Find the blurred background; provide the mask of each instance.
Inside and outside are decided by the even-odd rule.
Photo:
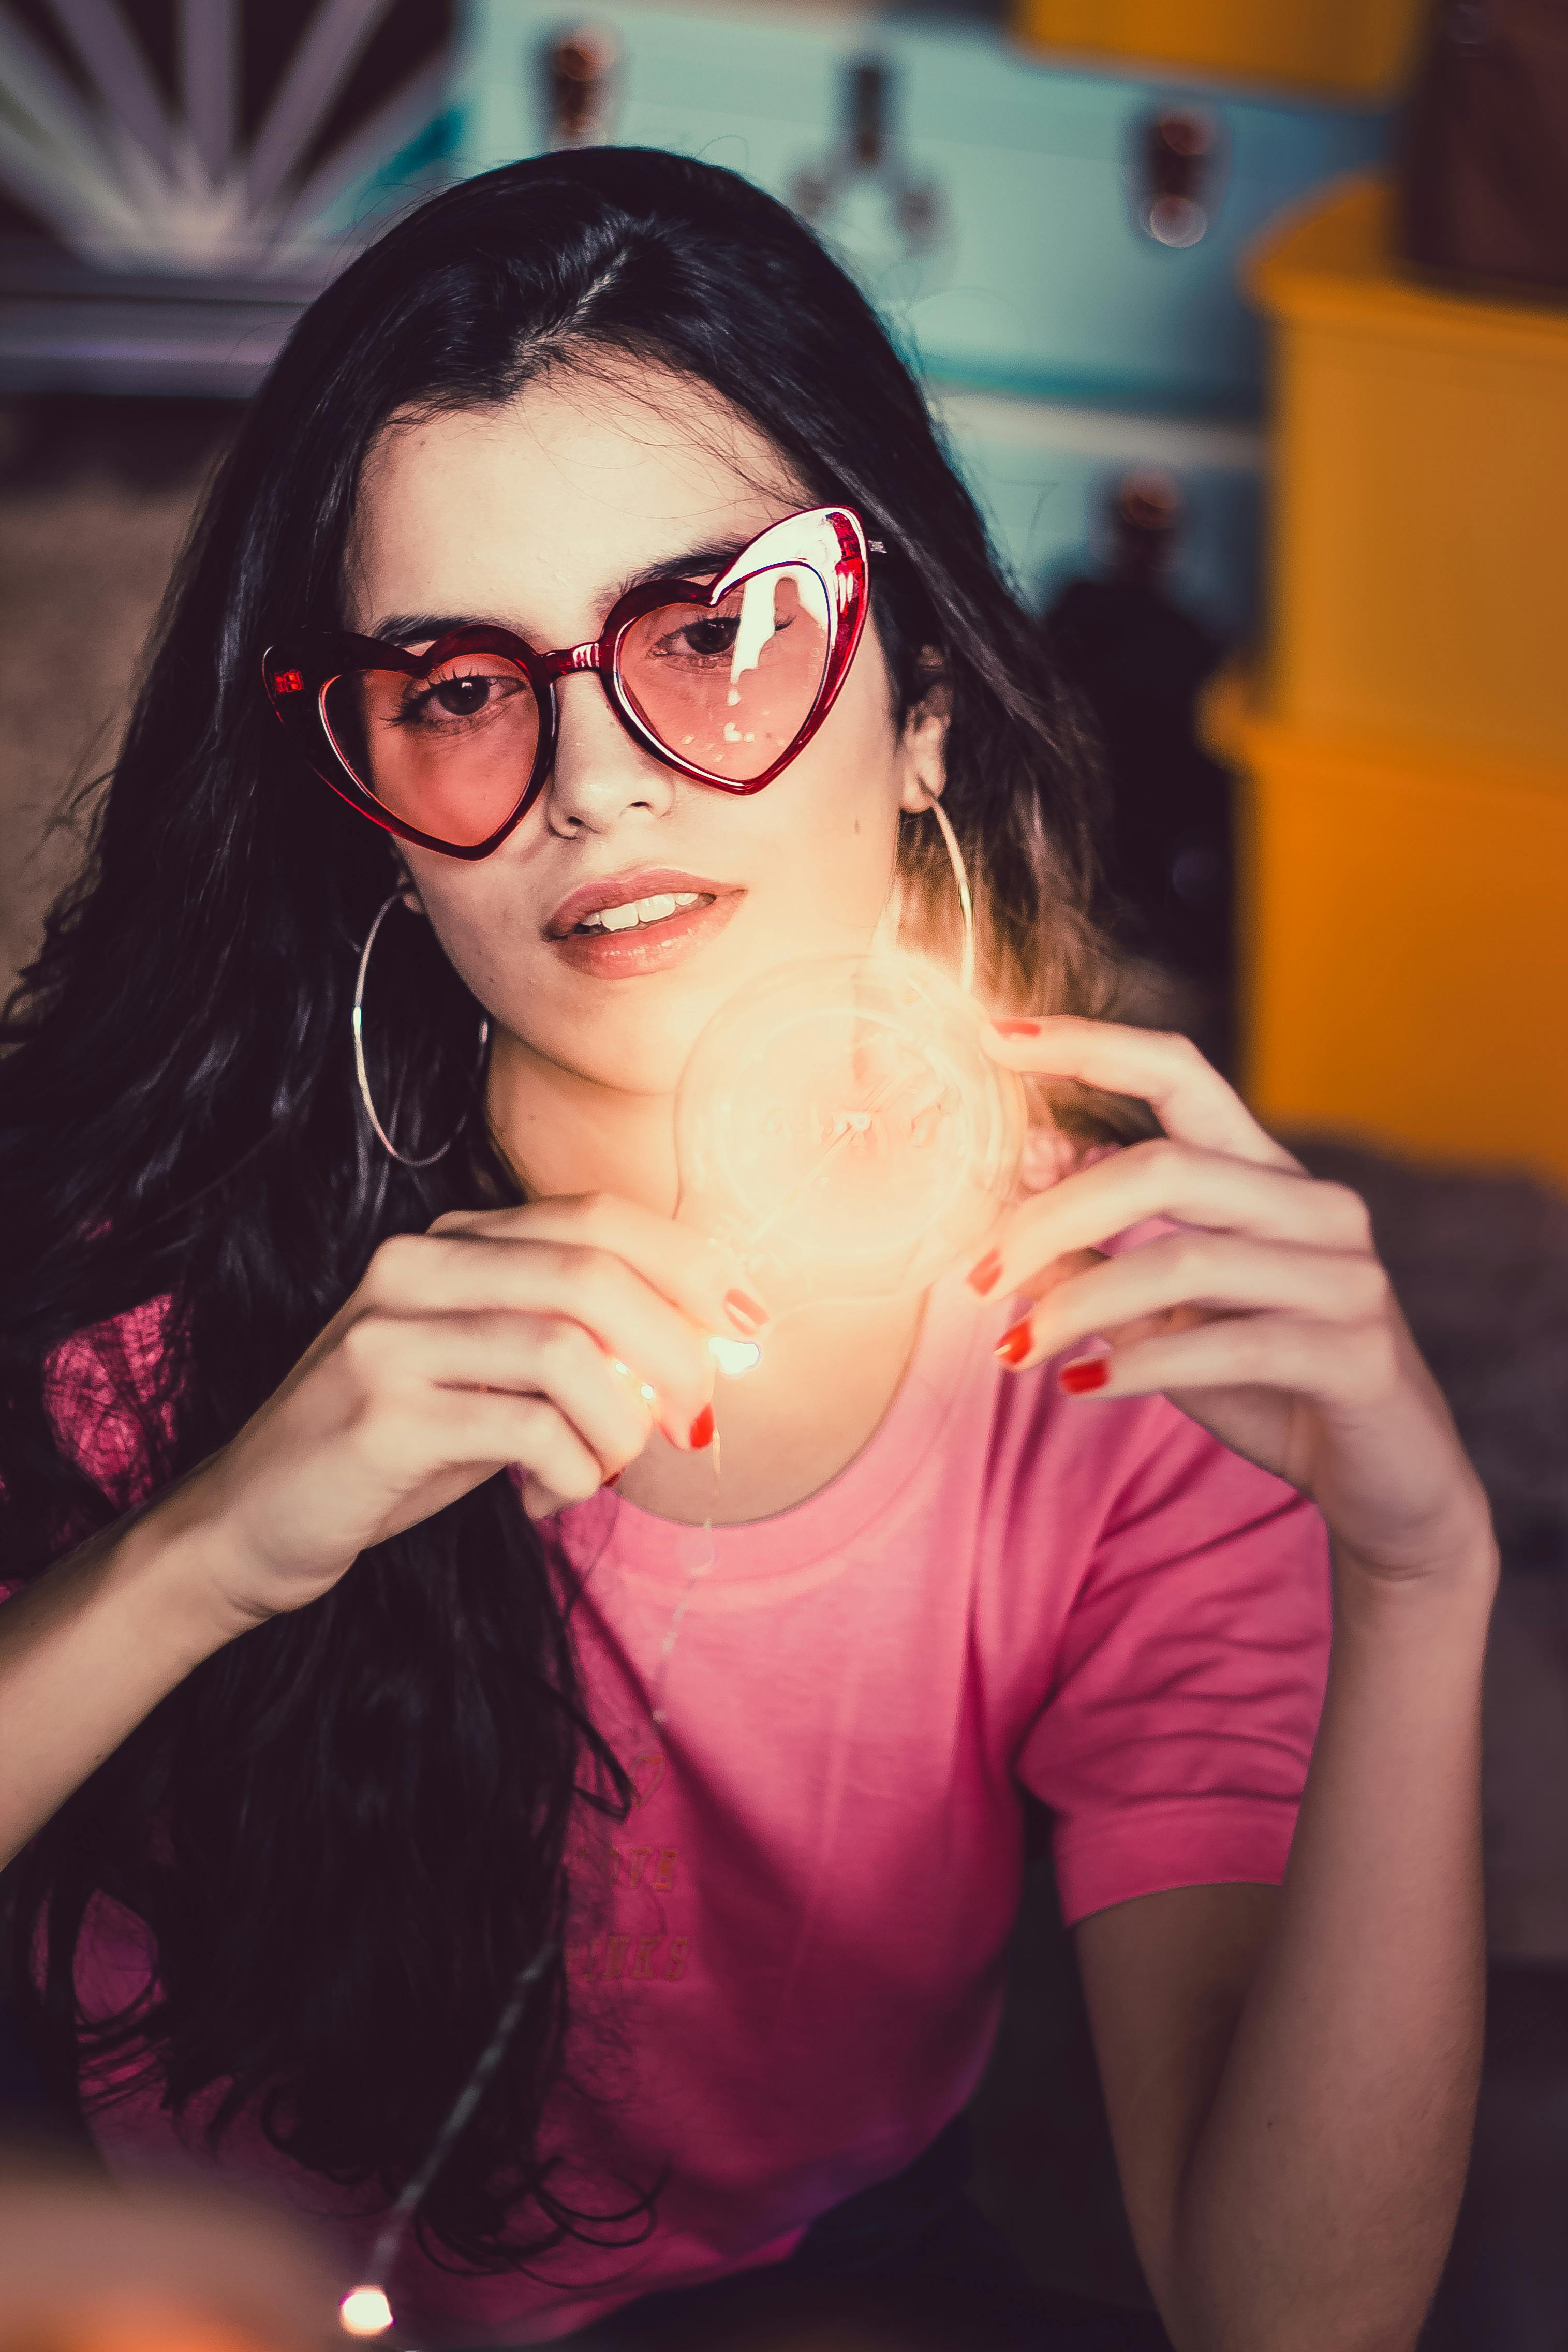
[[[0,973],[26,962],[51,897],[72,877],[168,570],[238,410],[312,292],[393,215],[446,181],[545,147],[616,140],[694,153],[749,174],[810,220],[861,280],[919,370],[1000,552],[1100,733],[1122,1014],[1190,1031],[1310,1164],[1364,1191],[1401,1294],[1490,1489],[1506,1556],[1489,1689],[1488,1862],[1494,2007],[1477,2157],[1453,2261],[1427,2339],[1435,2352],[1563,2352],[1568,2341],[1568,1108],[1561,1047],[1568,1000],[1568,6],[1552,0],[946,0],[887,8],[833,0],[624,1],[586,14],[532,0],[0,0]],[[1034,1871],[1002,2053],[977,2105],[981,2196],[1042,2281],[1124,2307],[1129,2347],[1160,2346],[1121,2215],[1068,1953],[1043,1862]],[[0,2227],[0,2352],[11,2335],[18,2231]],[[0,2116],[26,2123],[29,2086],[0,2084]]]

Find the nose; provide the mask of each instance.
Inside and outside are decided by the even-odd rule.
[[[636,743],[618,720],[596,676],[573,671],[557,683],[559,719],[555,759],[544,798],[550,828],[563,837],[611,832],[626,815],[640,812],[655,818],[668,813],[675,797],[676,774]]]

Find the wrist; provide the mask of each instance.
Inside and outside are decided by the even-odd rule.
[[[134,1602],[139,1622],[154,1622],[187,1672],[260,1621],[257,1612],[245,1608],[232,1597],[241,1582],[234,1543],[220,1516],[213,1510],[203,1470],[197,1470],[133,1523],[117,1545],[111,1575],[113,1584]]]
[[[1489,1520],[1436,1550],[1426,1563],[1390,1573],[1386,1567],[1367,1559],[1331,1532],[1335,1624],[1340,1633],[1365,1631],[1385,1635],[1406,1631],[1418,1635],[1438,1628],[1456,1633],[1472,1633],[1483,1644],[1501,1567]]]

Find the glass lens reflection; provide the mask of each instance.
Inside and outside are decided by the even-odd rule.
[[[729,782],[749,782],[774,765],[787,751],[809,717],[823,683],[830,639],[826,592],[816,572],[797,564],[766,569],[741,583],[716,606],[680,604],[659,607],[633,623],[621,646],[622,688],[637,716],[665,747],[708,773]]]
[[[332,745],[354,778],[395,815],[441,840],[469,846],[489,837],[515,810],[528,785],[539,744],[539,712],[528,677],[515,663],[496,653],[455,654],[421,678],[387,669],[350,672],[331,681],[323,697],[323,714]]]

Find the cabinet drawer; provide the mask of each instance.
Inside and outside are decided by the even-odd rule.
[[[1167,68],[1345,92],[1376,94],[1397,87],[1407,72],[1423,12],[1422,0],[1016,0],[1015,23],[1020,38],[1055,48],[1124,58],[1144,69],[1151,60]]]
[[[1542,1044],[1568,1027],[1568,765],[1468,757],[1436,744],[1306,729],[1264,716],[1234,677],[1209,697],[1207,734],[1242,774],[1243,1003],[1247,1099],[1275,1129],[1343,1133],[1452,1161],[1531,1168],[1560,1186],[1568,1179],[1568,1092],[1543,1076]]]
[[[1309,727],[1426,736],[1487,752],[1568,762],[1568,704],[1563,691],[1568,607],[1562,553],[1568,534],[1568,478],[1563,459],[1568,416],[1568,318],[1560,309],[1433,291],[1403,275],[1391,255],[1387,191],[1372,182],[1347,190],[1297,222],[1257,260],[1253,280],[1279,332],[1277,524],[1271,558],[1274,634],[1267,682],[1276,716]]]

